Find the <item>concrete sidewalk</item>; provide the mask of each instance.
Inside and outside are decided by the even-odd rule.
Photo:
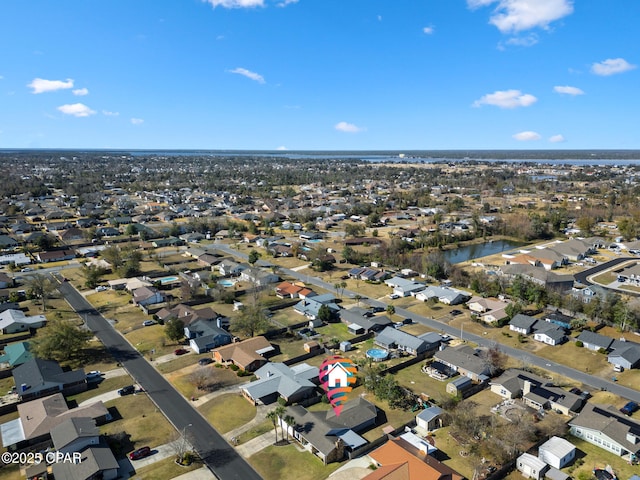
[[[237,446],[236,450],[242,457],[247,458],[260,451],[274,444],[275,442],[275,435],[274,431],[269,431],[257,437],[252,439],[245,443]]]

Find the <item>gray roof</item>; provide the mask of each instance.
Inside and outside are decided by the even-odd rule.
[[[391,327],[387,327],[375,338],[375,343],[384,347],[389,347],[396,344],[399,347],[408,347],[419,354],[427,349],[427,343],[419,338],[397,329]]]
[[[435,406],[433,406],[422,410],[416,417],[426,422],[430,422],[432,420],[436,418],[444,412],[442,408]]]
[[[573,451],[577,448],[570,442],[563,438],[557,436],[553,436],[539,447],[539,451],[544,450],[561,459]]]
[[[88,448],[82,451],[80,463],[66,463],[62,462],[53,464],[53,473],[55,477],[67,480],[86,480],[92,478],[100,471],[107,470],[118,469],[119,465],[109,447],[101,445]]]
[[[545,321],[537,322],[534,328],[534,332],[537,333],[546,335],[551,338],[557,342],[559,342],[565,338],[566,336],[564,329],[554,324]]]
[[[517,395],[521,393],[523,389],[525,380],[527,380],[534,384],[540,385],[546,383],[546,380],[532,373],[517,369],[509,369],[502,374],[502,375],[490,383],[493,385],[500,385],[510,392]]]
[[[56,426],[51,430],[51,435],[54,446],[58,451],[68,445],[72,442],[79,438],[92,437],[97,437],[100,435],[100,431],[96,426],[94,419],[87,417],[77,417],[75,418],[71,418]]]
[[[303,390],[311,390],[315,388],[315,384],[310,380],[318,377],[319,373],[318,368],[310,366],[307,364],[301,364],[291,368],[282,363],[268,363],[256,370],[255,375],[259,379],[242,387],[253,399],[260,399],[276,393],[280,394],[283,398],[288,398]]]
[[[628,440],[627,435],[640,436],[640,423],[618,412],[614,406],[610,405],[602,405],[587,403],[579,415],[568,422],[570,426],[587,428],[600,432],[627,450],[636,454],[640,453],[640,443],[633,443]]]
[[[626,347],[615,348],[614,351],[609,354],[608,358],[611,363],[611,358],[620,357],[627,361],[632,365],[634,365],[640,361],[640,348],[637,344],[633,344]]]
[[[86,379],[85,373],[82,369],[64,372],[57,362],[35,358],[15,368],[13,372],[14,381],[20,395],[26,395],[31,392],[38,391],[58,385],[63,385],[82,381]],[[23,384],[27,385],[24,390],[20,389]]]
[[[577,340],[581,341],[585,344],[589,344],[603,348],[608,349],[611,345],[613,341],[611,338],[588,330],[583,330],[577,338]]]
[[[481,359],[478,351],[467,345],[461,345],[454,347],[448,347],[441,351],[435,353],[434,358],[444,363],[458,367],[478,375],[488,373],[488,367],[486,362]]]
[[[442,336],[439,334],[435,332],[428,332],[417,336],[421,340],[422,340],[428,344],[426,345],[434,345],[439,344],[442,340]]]
[[[518,314],[513,317],[508,324],[518,328],[523,328],[528,330],[532,329],[533,325],[539,320],[527,315],[522,314]]]

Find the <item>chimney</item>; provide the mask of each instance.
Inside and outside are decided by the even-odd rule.
[[[630,432],[629,431],[626,435],[626,439],[629,443],[634,444],[638,443],[638,437],[632,433]]]
[[[523,396],[527,395],[531,390],[531,382],[528,380],[524,380],[523,391]]]

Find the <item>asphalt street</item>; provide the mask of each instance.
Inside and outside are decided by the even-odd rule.
[[[498,343],[502,351],[513,358],[520,360],[525,365],[534,366],[545,370],[553,374],[561,375],[578,381],[594,390],[606,390],[620,396],[640,403],[640,391],[628,388],[618,384],[612,380],[603,379],[580,371],[521,350],[507,346],[486,338],[462,331],[463,340],[470,341],[484,347],[489,347],[494,344]],[[396,313],[407,318],[411,318],[414,322],[423,324],[433,330],[456,337],[462,336],[460,330],[440,321],[428,318],[402,308],[396,307]],[[279,268],[282,272],[308,284],[314,285],[335,293],[334,286],[320,279],[301,272],[289,269]],[[630,259],[625,257],[616,259],[583,272],[583,283],[586,283],[586,277],[592,275]],[[215,248],[231,255],[246,259],[247,255],[222,244],[216,244]],[[387,304],[381,301],[360,295],[362,302],[372,306],[378,306],[386,309]],[[345,290],[343,293],[351,298],[355,298],[356,292]],[[269,262],[259,261],[262,266],[271,266]]]
[[[121,334],[113,328],[103,316],[86,301],[84,297],[67,282],[63,282],[59,289],[73,309],[83,318],[86,324],[112,353],[114,357],[146,392],[152,400],[179,432],[184,433],[209,469],[221,480],[246,480],[261,479],[259,475],[200,414],[137,350],[133,348]]]

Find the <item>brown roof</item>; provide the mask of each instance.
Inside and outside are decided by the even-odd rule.
[[[95,419],[104,416],[108,415],[108,410],[101,401],[82,407],[75,408],[70,410],[67,405],[63,395],[60,392],[51,396],[35,400],[18,405],[18,410],[25,437],[25,439],[36,438],[48,433],[56,426],[62,423],[69,418],[88,417]]]
[[[223,362],[231,361],[235,364],[244,369],[248,365],[257,360],[264,360],[264,357],[256,352],[263,349],[271,347],[270,343],[264,336],[258,336],[236,343],[232,343],[214,350],[214,354],[217,354]]]
[[[381,466],[399,465],[408,464],[409,476],[404,478],[408,480],[464,480],[464,476],[424,452],[421,452],[403,439],[397,438],[390,440],[380,447],[368,454],[372,459]],[[386,479],[399,479],[404,477],[380,477]]]

